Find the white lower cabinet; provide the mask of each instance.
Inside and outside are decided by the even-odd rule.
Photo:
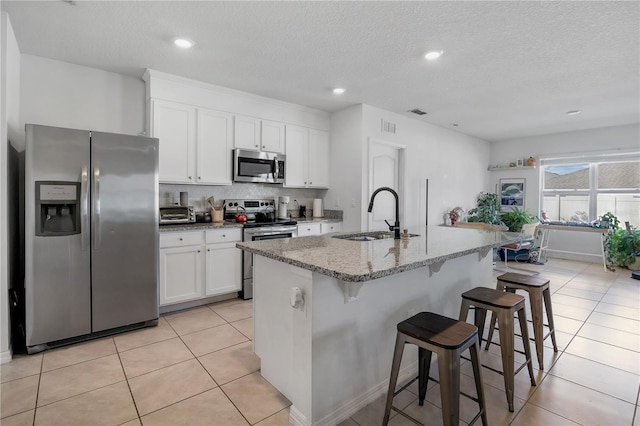
[[[242,251],[235,247],[236,242],[241,241],[241,228],[236,228],[201,231],[179,232],[169,232],[160,234],[160,306],[196,300],[206,297],[239,291],[241,287],[241,267]]]
[[[165,305],[193,300],[202,297],[202,284],[203,280],[202,257],[201,245],[193,246],[169,248],[164,248],[160,250],[160,306]]]
[[[235,246],[237,241],[240,241],[240,236],[236,239],[231,236],[227,237],[226,234],[210,235],[208,234],[220,231],[207,231],[207,242],[210,242],[212,238],[219,240],[222,238],[228,238],[234,242],[219,242],[206,245],[206,260],[205,273],[206,279],[205,292],[205,296],[211,296],[223,294],[241,290],[242,278],[242,251]]]

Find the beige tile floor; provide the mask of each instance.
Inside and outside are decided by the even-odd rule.
[[[290,402],[260,376],[260,360],[252,353],[252,301],[233,300],[164,315],[157,327],[127,333],[28,356],[17,356],[9,363],[0,366],[0,425],[248,425],[287,425]],[[599,264],[550,259],[546,265],[516,265],[542,274],[550,279],[559,353],[554,354],[549,339],[545,341],[545,371],[540,371],[534,356],[533,367],[539,385],[531,387],[525,369],[515,377],[515,413],[507,412],[502,376],[485,368],[483,374],[489,423],[493,425],[639,425],[638,398],[640,391],[640,282],[631,279],[628,271],[604,272]],[[407,413],[428,424],[441,424],[439,386],[431,381],[424,406],[418,406],[415,383],[400,394],[393,402]],[[382,397],[343,422],[341,426],[375,426],[381,423],[384,406]],[[483,363],[502,369],[499,347],[493,344],[488,351],[481,351]],[[474,394],[471,366],[465,361],[462,366],[461,387],[469,393]],[[478,405],[462,397],[461,408],[461,425],[473,418]],[[393,413],[390,425],[412,425],[404,416]],[[523,357],[517,354],[517,363],[523,363]]]

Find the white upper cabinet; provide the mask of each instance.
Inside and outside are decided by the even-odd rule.
[[[235,115],[234,128],[235,132],[234,143],[235,148],[283,153],[285,144],[284,124],[282,123],[266,120],[261,120],[257,118],[239,115]]]
[[[233,139],[233,116],[227,113],[205,109],[198,109],[197,114],[197,146],[196,150],[197,176],[197,183],[206,184],[231,185],[231,154]]]
[[[196,143],[195,125],[196,121],[196,108],[186,105],[167,101],[153,100],[151,104],[151,136],[159,139],[159,182],[180,183],[194,183],[195,169]]]
[[[164,183],[175,183],[188,184],[192,183],[226,185],[231,184],[231,157],[233,126],[233,116],[227,113],[161,100],[151,100],[152,137],[159,138],[159,182]]]
[[[328,132],[296,126],[286,125],[286,141],[285,186],[290,187],[313,188],[327,188],[329,184],[329,136]]]

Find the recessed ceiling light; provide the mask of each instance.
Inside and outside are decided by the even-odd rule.
[[[428,51],[425,55],[425,58],[428,60],[434,60],[439,58],[444,52],[441,50],[430,50],[432,51]]]
[[[345,93],[346,89],[344,88],[335,88],[332,90],[334,94],[339,95],[341,95]]]
[[[565,113],[568,115],[577,115],[581,113],[581,110],[572,110]]]
[[[186,49],[190,48],[194,45],[193,41],[187,38],[178,38],[174,39],[174,44],[179,47],[182,48]]]
[[[451,126],[453,127],[457,127],[460,126],[456,123],[451,123]]]

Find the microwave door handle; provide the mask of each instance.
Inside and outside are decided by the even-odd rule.
[[[279,164],[277,156],[274,156],[273,164],[274,162],[273,171],[273,178],[274,182],[278,180],[277,179],[280,173],[279,172]]]

